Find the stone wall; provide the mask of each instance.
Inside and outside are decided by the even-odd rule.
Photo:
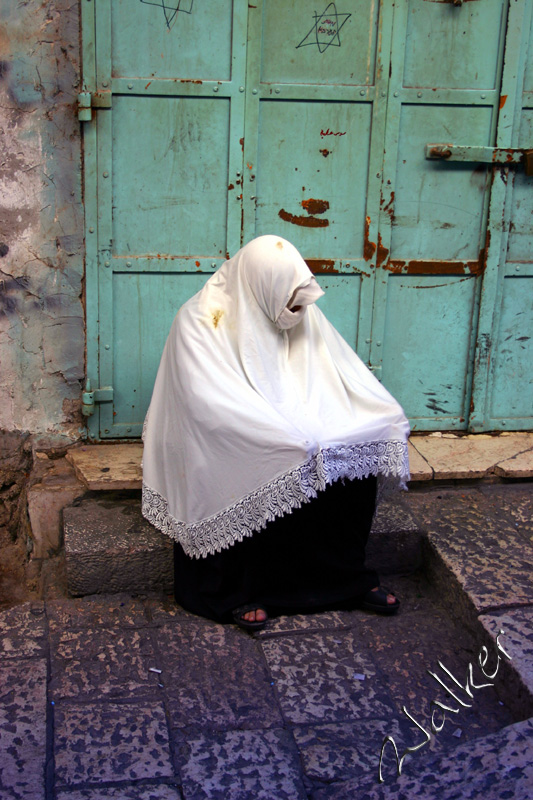
[[[84,370],[83,236],[80,126],[75,112],[79,80],[79,9],[77,1],[0,0],[0,138],[2,142],[0,165],[0,359],[0,544],[3,564],[22,565],[31,548],[25,518],[25,487],[31,473],[35,450],[62,447],[79,438],[82,432],[81,393]]]

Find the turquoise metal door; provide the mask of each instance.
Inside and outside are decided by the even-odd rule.
[[[237,176],[242,168],[246,26],[247,4],[241,1],[212,0],[207,4],[188,2],[161,4],[139,0],[97,0],[83,3],[84,82],[96,105],[84,127],[86,181],[88,376],[96,396],[96,412],[88,421],[93,437],[139,437],[165,339],[177,309],[241,243],[241,203],[235,201]]]
[[[349,0],[317,8],[307,0],[277,0],[156,3],[139,0],[96,1],[83,3],[84,80],[91,101],[83,100],[85,123],[87,262],[88,375],[99,402],[88,424],[94,437],[139,436],[163,344],[175,311],[227,257],[255,235],[276,232],[294,242],[327,292],[319,304],[370,367],[403,404],[416,430],[531,427],[533,387],[520,365],[533,337],[531,307],[525,300],[523,279],[531,276],[531,179],[517,168],[457,160],[466,147],[527,148],[531,143],[531,54],[527,52],[532,9],[529,0],[471,0],[460,5],[442,0]],[[431,143],[455,147],[450,161],[426,158]],[[506,386],[521,399],[508,404]]]

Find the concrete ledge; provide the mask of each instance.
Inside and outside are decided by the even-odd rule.
[[[86,445],[72,449],[67,454],[67,459],[73,466],[78,478],[91,490],[108,490],[140,489],[142,485],[142,470],[141,466],[143,447],[141,442],[133,443],[114,443],[103,445]]]
[[[106,496],[106,499],[84,499],[78,505],[64,509],[64,525],[65,551],[69,592],[75,596],[103,593],[158,591],[169,593],[173,591],[173,552],[171,539],[158,531],[141,516],[139,501],[135,499]]]

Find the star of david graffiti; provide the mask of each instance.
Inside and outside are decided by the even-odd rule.
[[[316,45],[321,54],[331,46],[340,47],[341,43],[339,34],[348,19],[352,15],[349,13],[337,13],[336,4],[332,2],[328,4],[326,8],[322,14],[314,13],[315,22],[309,32],[295,48],[306,46]]]
[[[174,21],[178,13],[183,12],[181,13],[191,14],[193,6],[194,0],[168,0],[168,3],[163,0],[140,0],[142,3],[162,8],[167,28],[170,29],[171,25]]]

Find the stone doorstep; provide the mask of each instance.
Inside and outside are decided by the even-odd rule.
[[[413,435],[409,442],[409,454],[411,469],[411,482],[424,482],[457,479],[461,480],[497,477],[524,479],[533,477],[533,432],[518,432],[493,436],[484,434],[461,436],[450,434]],[[73,467],[77,478],[89,489],[98,491],[105,490],[140,489],[142,485],[142,442],[131,443],[89,444],[73,448],[68,451],[66,458]]]

